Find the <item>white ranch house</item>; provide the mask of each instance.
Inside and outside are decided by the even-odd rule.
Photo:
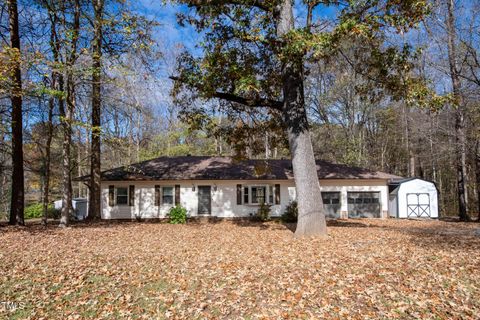
[[[272,204],[272,216],[280,216],[291,201],[295,200],[296,195],[291,160],[236,160],[230,157],[184,156],[181,157],[162,157],[102,172],[101,195],[101,215],[103,219],[138,219],[165,218],[171,207],[179,204],[186,208],[190,217],[201,216],[208,216],[224,218],[247,217],[254,215],[262,202]],[[317,170],[323,198],[317,201],[323,201],[329,218],[353,218],[366,217],[385,218],[389,217],[389,183],[402,179],[396,175],[321,161],[317,161]],[[87,181],[87,176],[78,179]]]

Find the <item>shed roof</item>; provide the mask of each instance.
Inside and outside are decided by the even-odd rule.
[[[435,182],[430,180],[420,178],[416,177],[410,177],[408,178],[401,178],[399,179],[395,178],[390,180],[389,185],[389,192],[392,194],[397,194],[402,184],[416,180],[422,181],[424,183],[428,183],[434,185],[437,190],[437,192],[439,192],[438,188]]]
[[[141,162],[108,170],[102,172],[101,181],[141,181],[164,180],[289,180],[294,179],[291,160],[237,160],[231,157],[185,156],[177,157],[161,157]],[[387,173],[339,164],[334,164],[326,161],[316,160],[318,179],[382,179],[387,180],[400,179],[401,177]],[[89,175],[74,179],[78,181],[88,181]]]

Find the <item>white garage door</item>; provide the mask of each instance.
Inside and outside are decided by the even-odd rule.
[[[348,206],[348,218],[381,218],[380,192],[347,192]]]
[[[326,217],[335,219],[339,219],[340,217],[341,202],[340,199],[341,199],[340,192],[321,192],[323,203],[326,213]]]

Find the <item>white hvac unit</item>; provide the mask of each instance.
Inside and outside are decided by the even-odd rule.
[[[74,213],[73,218],[77,220],[83,220],[87,217],[88,211],[88,200],[84,198],[73,198],[72,201],[72,205]],[[54,202],[54,206],[56,210],[61,210],[62,206],[62,200],[58,200]]]

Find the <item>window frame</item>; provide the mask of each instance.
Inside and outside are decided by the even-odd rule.
[[[242,189],[243,204],[248,205],[250,202],[250,190],[249,186],[244,186]]]
[[[243,205],[259,206],[262,204],[259,202],[253,203],[252,200],[253,193],[252,188],[264,188],[264,196],[265,204],[274,205],[275,205],[275,185],[265,184],[252,184],[250,185],[244,185],[242,189],[242,195]],[[244,201],[248,199],[248,202]],[[269,201],[272,200],[272,202]]]
[[[118,206],[129,206],[129,186],[115,186],[115,205]],[[119,203],[118,199],[119,195],[118,193],[118,189],[124,189],[126,190],[126,194],[122,195],[120,195],[120,197],[124,197],[126,198],[126,202],[124,203]]]
[[[166,185],[164,186],[160,186],[161,190],[160,199],[160,205],[163,206],[163,205],[170,206],[175,206],[175,188],[174,186]],[[171,195],[168,195],[171,197],[172,201],[172,203],[166,203],[164,200],[165,194],[164,190],[169,187],[172,191]]]
[[[268,204],[274,205],[275,203],[275,185],[268,185]],[[267,199],[267,194],[265,196]]]
[[[264,201],[263,203],[267,203],[268,199],[267,192],[267,187],[265,186],[257,185],[259,186],[254,185],[256,186],[250,186],[250,199],[249,203],[253,205],[261,205],[262,203],[258,201],[259,196],[258,195],[258,189],[263,189],[263,197]],[[256,193],[257,202],[253,202],[253,189],[257,190],[255,191],[255,195]]]

